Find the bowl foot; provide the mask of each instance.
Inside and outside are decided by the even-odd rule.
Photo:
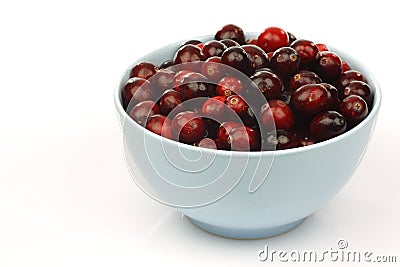
[[[228,228],[209,224],[198,221],[189,217],[189,219],[193,224],[197,226],[203,230],[216,235],[229,238],[238,239],[256,239],[267,238],[279,235],[287,232],[293,229],[302,223],[306,219],[304,218],[288,224],[272,227],[251,229],[233,228]]]

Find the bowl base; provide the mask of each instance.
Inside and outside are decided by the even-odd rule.
[[[302,223],[306,219],[304,218],[288,224],[273,227],[250,229],[234,228],[230,228],[213,225],[198,221],[189,217],[189,220],[195,225],[205,231],[216,235],[228,238],[237,239],[256,239],[267,238],[279,235],[287,232],[293,229]]]

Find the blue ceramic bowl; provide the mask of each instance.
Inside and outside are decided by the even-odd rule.
[[[226,237],[246,239],[267,237],[283,233],[293,228],[335,196],[348,181],[358,166],[365,152],[373,131],[381,101],[381,92],[378,84],[367,69],[355,59],[335,49],[330,49],[336,52],[354,69],[361,71],[365,76],[374,93],[374,101],[368,117],[354,128],[339,136],[311,146],[278,151],[246,152],[216,151],[183,144],[163,138],[145,129],[132,120],[123,109],[121,98],[121,89],[128,78],[131,67],[141,61],[149,61],[158,64],[172,58],[182,41],[159,49],[137,60],[124,74],[114,96],[115,103],[123,131],[125,154],[129,169],[138,185],[148,194],[162,203],[176,207],[195,224],[206,231]],[[195,38],[204,41],[211,40],[213,36]],[[257,34],[247,33],[246,38],[255,38]],[[257,187],[248,186],[257,181]],[[194,182],[201,180],[201,185]]]

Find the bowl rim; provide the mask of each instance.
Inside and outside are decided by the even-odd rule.
[[[381,91],[379,84],[370,71],[368,67],[357,59],[334,47],[328,46],[329,49],[348,61],[362,67],[363,73],[367,78],[368,82],[373,85],[374,93],[374,97],[371,110],[366,118],[353,128],[340,135],[318,143],[308,146],[294,148],[281,150],[261,151],[237,151],[217,150],[199,147],[172,140],[158,135],[146,129],[137,123],[127,114],[122,105],[121,91],[122,89],[121,83],[124,79],[125,74],[134,65],[141,61],[143,61],[152,54],[162,49],[166,49],[170,47],[176,47],[187,40],[183,40],[178,42],[172,43],[159,48],[145,55],[134,61],[127,70],[125,70],[120,79],[117,87],[114,91],[114,103],[119,114],[123,114],[123,119],[121,125],[122,131],[124,128],[124,123],[129,123],[135,127],[138,127],[148,135],[159,140],[161,142],[167,142],[167,144],[178,145],[190,149],[201,151],[201,153],[214,153],[221,156],[238,156],[252,158],[250,157],[271,156],[289,155],[306,152],[321,148],[346,138],[349,136],[354,134],[362,128],[372,120],[376,118],[381,105],[382,98]],[[214,37],[211,35],[205,35],[192,38],[195,39],[206,40]],[[259,34],[255,32],[246,32],[245,35],[250,35],[255,36]]]

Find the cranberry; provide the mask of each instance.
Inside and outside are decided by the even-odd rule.
[[[206,130],[206,124],[203,118],[199,117],[195,112],[189,111],[184,111],[176,115],[172,120],[171,124],[172,128],[172,132],[175,137],[179,136],[179,141],[184,143],[191,144],[195,143],[203,138]]]
[[[150,117],[147,122],[145,128],[151,131],[152,132],[169,139],[172,139],[171,127],[171,123],[170,120],[166,117],[162,115],[158,114],[157,114]]]
[[[174,56],[174,65],[181,64],[185,64],[185,68],[195,71],[199,71],[202,65],[194,63],[197,62],[204,61],[206,58],[201,49],[195,45],[191,44],[187,44],[178,49]],[[193,63],[189,65],[188,65],[184,63]],[[180,66],[181,69],[184,66]]]
[[[258,36],[258,45],[266,52],[271,52],[276,50],[279,48],[284,47],[289,45],[289,37],[287,33],[287,32],[280,28],[276,27],[270,27],[266,29]]]
[[[241,117],[246,116],[248,112],[249,107],[245,100],[240,96],[238,95],[232,95],[227,98],[226,99],[226,106],[230,108]]]
[[[278,72],[281,76],[285,77],[289,77],[295,74],[298,70],[300,62],[300,59],[298,53],[293,48],[289,47],[283,47],[278,49],[277,49],[273,54],[270,60],[270,65],[272,69]]]
[[[341,101],[339,105],[339,110],[340,112],[349,124],[349,126],[353,126],[357,124],[363,120],[368,114],[368,108],[367,104],[364,99],[357,95],[350,95]]]
[[[250,78],[253,82],[256,85],[266,98],[268,100],[278,98],[284,89],[281,79],[274,73],[271,71],[264,70],[260,70],[255,73]]]
[[[226,105],[225,104],[226,97],[224,96],[216,96],[211,98],[210,98],[205,101],[202,107],[202,114],[206,117],[214,119],[221,120],[224,118]]]
[[[174,63],[173,60],[174,59],[170,59],[165,61],[159,66],[159,69],[166,69],[172,67]]]
[[[186,45],[189,44],[197,46],[197,45],[203,43],[199,40],[191,39],[193,40],[189,40],[185,42],[181,45],[181,47]]]
[[[228,121],[230,122],[223,122],[220,126],[217,133],[217,137],[221,144],[225,149],[229,149],[230,147],[230,142],[228,142],[229,134],[231,130],[237,127],[243,126],[241,123],[233,121]]]
[[[152,76],[150,80],[152,89],[157,92],[161,92],[161,93],[168,89],[170,89],[174,87],[174,82],[175,72],[169,69],[161,69],[156,72],[156,74]]]
[[[323,111],[333,108],[333,103],[332,96],[328,90],[324,86],[320,84],[308,84],[302,86],[295,91],[292,96],[290,101],[290,105],[293,109],[295,113],[302,117],[310,117],[315,115]]]
[[[183,70],[179,71],[175,74],[174,79],[174,87],[177,87],[182,84],[183,77],[187,74],[192,73],[192,71],[186,70]]]
[[[324,52],[319,52],[317,56],[315,66],[314,68],[316,73],[325,81],[332,82],[337,80],[341,74],[342,70],[342,62],[340,58],[336,53],[328,51],[322,51]]]
[[[222,63],[234,68],[248,75],[251,71],[250,63],[250,59],[249,56],[243,48],[234,46],[235,47],[230,47],[225,50],[222,55],[221,59]]]
[[[347,124],[345,118],[339,113],[335,111],[324,111],[313,118],[310,124],[310,133],[315,137],[317,141],[323,141],[332,138],[341,134],[346,131]]]
[[[211,40],[204,44],[203,48],[202,49],[203,53],[207,58],[211,57],[216,56],[220,57],[222,54],[227,48],[228,47],[219,41],[215,40]]]
[[[244,89],[244,85],[242,81],[236,77],[232,76],[224,76],[218,83],[216,89],[216,94],[222,96],[228,97],[234,94],[240,94],[242,93]]]
[[[331,99],[332,103],[330,106],[333,108],[334,108],[338,105],[339,101],[338,91],[337,88],[332,85],[328,83],[321,83],[321,85],[325,87],[331,95],[332,96],[327,98]]]
[[[364,82],[360,81],[351,81],[344,89],[342,95],[342,99],[347,97],[351,95],[357,95],[363,98],[370,107],[372,105],[373,97],[371,90],[368,84]]]
[[[178,91],[182,94],[182,98],[184,101],[190,99],[198,97],[207,97],[211,95],[213,89],[211,84],[210,84],[205,76],[199,73],[189,73],[184,76],[183,76],[181,85],[180,85],[175,89]]]
[[[324,44],[320,43],[317,43],[316,45],[319,51],[320,52],[329,51],[328,47]]]
[[[338,89],[339,90],[344,90],[345,88],[350,82],[355,81],[361,81],[366,83],[367,82],[363,74],[358,71],[354,70],[350,70],[341,74],[338,80],[337,81],[336,86]]]
[[[298,137],[298,141],[297,146],[299,147],[303,147],[308,146],[314,144],[316,143],[314,142],[316,142],[314,138],[310,136],[303,136],[299,138]]]
[[[209,118],[204,118],[204,119],[206,122],[206,137],[213,138],[213,139],[217,138],[217,133],[220,126],[220,123],[213,119]]]
[[[229,39],[224,39],[219,41],[224,44],[227,48],[235,46],[240,46],[240,44],[233,40]]]
[[[245,38],[243,30],[239,27],[235,25],[231,24],[227,24],[229,25],[226,25],[214,35],[216,40],[230,39],[235,41],[240,44],[240,45],[245,44]]]
[[[259,133],[255,130],[247,126],[240,126],[232,129],[229,133],[228,141],[231,145],[232,150],[241,151],[247,151],[252,150],[250,151],[260,150],[260,137]]]
[[[217,83],[225,74],[223,70],[224,68],[222,64],[221,63],[221,58],[219,57],[214,56],[207,59],[202,65],[201,69],[201,73],[212,81],[212,82]]]
[[[200,43],[195,46],[200,47],[198,48],[203,49],[204,45],[204,43]]]
[[[152,63],[148,62],[141,62],[136,65],[135,65],[131,71],[130,75],[131,79],[132,77],[136,77],[146,79],[148,79],[156,73],[158,69],[158,67]]]
[[[218,139],[213,139],[206,137],[208,138],[204,138],[199,141],[193,144],[195,145],[195,146],[204,148],[215,149],[222,149],[221,145]]]
[[[134,77],[135,78],[131,78],[126,82],[122,91],[123,103],[125,108],[127,108],[131,101],[133,106],[134,105],[140,102],[147,100],[151,100],[153,97],[152,91],[150,87],[150,82],[142,78]]]
[[[253,72],[258,69],[268,67],[269,63],[269,60],[266,53],[259,47],[254,45],[243,45],[242,48],[246,51],[249,56],[250,60],[250,64],[252,68],[252,72]]]
[[[351,70],[350,65],[349,67],[348,63],[343,60],[342,61],[342,73],[344,73],[346,71]]]
[[[160,113],[159,107],[155,102],[148,100],[149,101],[144,101],[139,103],[133,107],[134,108],[130,111],[129,112],[129,116],[135,121],[139,124],[144,127],[149,117]]]
[[[307,67],[311,66],[314,62],[319,51],[316,45],[312,42],[308,40],[295,40],[290,46],[294,49],[295,49],[298,54],[300,58],[301,66],[306,67]]]
[[[277,150],[288,149],[297,147],[297,140],[296,136],[292,133],[288,131],[281,129],[279,129],[274,132],[270,133],[263,139],[264,143],[263,148],[265,150],[272,150],[276,149]]]
[[[164,92],[159,101],[161,115],[162,114],[166,116],[176,107],[183,102],[182,100],[182,96],[180,92],[170,89]]]
[[[315,84],[322,83],[322,79],[316,74],[313,72],[307,70],[303,70],[292,76],[289,82],[289,87],[290,91],[294,92],[296,90],[300,87],[306,84]]]
[[[293,42],[297,40],[296,36],[289,32],[287,32],[289,39],[289,45],[293,43]]]
[[[246,42],[246,44],[250,45],[254,45],[258,46],[258,40],[256,39],[247,39]]]
[[[270,100],[268,104],[263,105],[261,109],[261,119],[263,126],[267,127],[271,125],[271,120],[273,120],[275,124],[276,129],[290,130],[294,127],[295,119],[292,111],[289,105],[287,105],[284,101],[273,99],[275,100]]]

